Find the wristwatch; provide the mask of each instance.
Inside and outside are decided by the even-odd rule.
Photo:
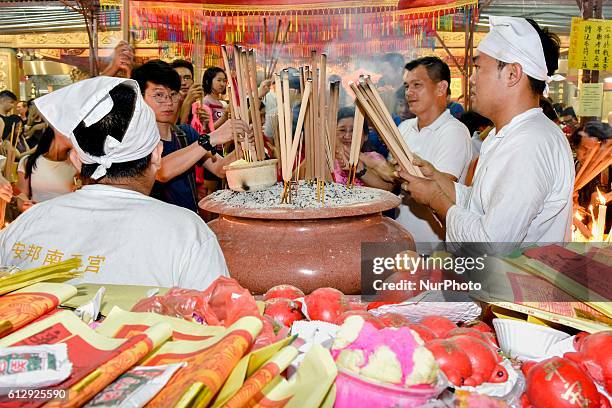
[[[355,173],[355,177],[359,179],[360,179],[365,175],[367,171],[367,167],[364,166],[362,170],[358,172]]]
[[[198,143],[201,147],[210,152],[214,155],[216,153],[218,153],[217,148],[210,143],[210,135],[208,134],[201,134],[198,138]]]

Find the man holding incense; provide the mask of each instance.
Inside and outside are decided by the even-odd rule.
[[[153,111],[163,145],[161,168],[157,174],[157,182],[153,190],[152,196],[198,213],[198,198],[195,180],[195,164],[204,161],[204,167],[219,177],[224,177],[223,167],[236,160],[234,153],[224,157],[220,155],[223,144],[233,140],[232,128],[241,138],[251,133],[247,125],[239,120],[228,121],[218,129],[208,134],[199,135],[190,125],[175,125],[179,107],[181,82],[178,73],[167,63],[160,60],[152,60],[132,71],[132,78],[138,82],[144,100]]]
[[[171,287],[175,286],[203,290],[217,277],[228,275],[224,258],[214,234],[198,216],[187,210],[161,202],[148,196],[154,184],[156,174],[160,167],[162,146],[153,111],[144,101],[136,80],[108,77],[97,77],[79,82],[37,99],[35,103],[47,122],[62,135],[69,137],[74,148],[70,156],[71,161],[84,177],[91,178],[93,182],[79,190],[38,204],[19,217],[0,233],[0,264],[16,266],[23,269],[42,266],[77,257],[82,259],[83,282]]]
[[[447,94],[450,84],[450,70],[447,64],[437,57],[430,56],[417,59],[406,64],[404,74],[405,97],[410,110],[417,117],[406,120],[399,125],[401,135],[411,151],[425,160],[430,161],[448,180],[464,182],[473,154],[473,149],[468,128],[451,115],[447,107]],[[407,195],[403,200],[397,220],[413,235],[418,250],[428,254],[444,241],[445,233],[444,229],[434,217],[430,209],[416,201]]]
[[[541,30],[535,22],[521,18],[490,16],[491,32],[481,41],[474,59],[474,72],[470,78],[472,109],[493,121],[495,127],[483,143],[472,186],[468,187],[443,176],[441,170],[423,160],[415,160],[427,179],[400,172],[401,177],[406,181],[403,186],[415,200],[432,208],[446,223],[446,241],[460,243],[466,242],[509,243],[514,247],[521,243],[552,242],[568,241],[570,237],[574,172],[570,147],[561,130],[546,117],[539,106],[540,96],[546,93],[551,76],[558,66],[559,40],[555,35]]]

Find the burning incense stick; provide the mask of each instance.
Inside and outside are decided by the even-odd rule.
[[[361,142],[363,130],[364,120],[364,116],[359,107],[356,107],[355,112],[353,124],[353,130],[351,144],[350,148],[349,163],[349,174],[347,182],[347,187],[352,187],[354,186],[356,170],[359,160],[359,151],[361,146]]]

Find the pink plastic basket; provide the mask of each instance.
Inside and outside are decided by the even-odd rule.
[[[438,397],[448,384],[444,378],[440,376],[437,383],[433,385],[420,385],[407,387],[403,387],[389,384],[384,384],[375,382],[345,370],[338,368],[338,374],[336,380],[336,398],[334,408],[354,408],[358,407],[379,408],[404,407],[408,408],[421,406],[431,399]]]

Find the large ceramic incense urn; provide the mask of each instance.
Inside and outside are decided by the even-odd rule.
[[[320,287],[334,287],[346,294],[360,294],[361,259],[361,243],[388,243],[403,244],[408,249],[416,249],[411,234],[395,221],[382,215],[382,212],[397,207],[401,200],[392,193],[376,189],[376,199],[367,202],[336,207],[306,208],[283,208],[280,204],[273,208],[252,208],[231,206],[221,201],[214,201],[210,196],[199,202],[202,209],[219,214],[219,218],[207,223],[217,237],[226,260],[230,275],[255,294],[262,294],[275,285],[292,284],[309,293]]]

